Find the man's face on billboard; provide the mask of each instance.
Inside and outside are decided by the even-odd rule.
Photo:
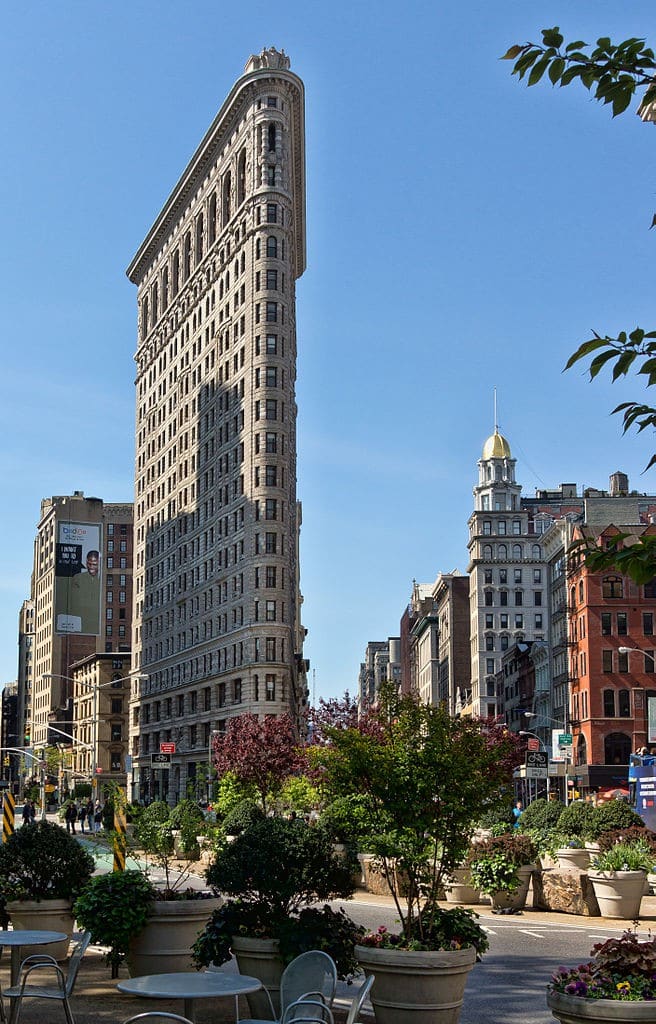
[[[98,574],[99,566],[99,559],[97,554],[93,553],[88,553],[86,560],[86,564],[87,572],[91,575],[95,576]]]

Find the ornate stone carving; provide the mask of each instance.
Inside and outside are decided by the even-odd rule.
[[[290,60],[283,50],[277,51],[273,46],[262,50],[259,55],[251,55],[245,67],[245,72],[247,73],[268,68],[286,70],[290,68]]]

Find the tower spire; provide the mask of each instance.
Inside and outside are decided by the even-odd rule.
[[[497,391],[496,386],[493,389],[494,418],[494,433],[498,433],[498,426],[497,403]]]

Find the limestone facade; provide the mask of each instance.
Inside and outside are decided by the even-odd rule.
[[[135,508],[136,540],[134,670],[149,678],[133,683],[130,744],[136,770],[132,796],[183,795],[207,764],[212,732],[225,730],[229,718],[251,712],[261,715],[290,712],[300,728],[307,700],[298,558],[300,511],[296,496],[296,339],[295,282],[305,269],[304,89],[284,53],[270,48],[249,60],[127,270],[137,289],[138,313]],[[170,772],[151,771],[151,757],[163,742],[177,745]]]

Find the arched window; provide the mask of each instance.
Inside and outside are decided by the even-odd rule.
[[[506,560],[508,556],[507,551],[507,546],[504,544],[499,544],[497,550],[497,555],[499,559],[503,561]]]
[[[627,718],[631,717],[630,706],[630,694],[628,689],[621,689],[618,693],[618,707],[619,717]]]
[[[578,735],[575,756],[575,763],[578,765],[583,765],[587,763],[587,745],[585,737],[581,734]]]
[[[267,257],[272,258],[276,258],[278,254],[278,244],[276,236],[270,235],[267,238]]]
[[[603,713],[605,717],[615,717],[616,712],[615,707],[615,690],[609,688],[603,690]]]
[[[185,281],[189,277],[191,270],[191,232],[187,232],[184,239],[183,248],[183,278]]]
[[[175,296],[179,290],[180,268],[180,262],[179,251],[177,248],[173,254],[172,267],[172,295]]]
[[[532,546],[532,559],[541,559],[541,546],[536,544]]]
[[[244,201],[246,197],[246,150],[242,149],[238,159],[237,176],[237,205],[241,205]]]
[[[576,605],[576,591],[573,585],[570,590],[570,603],[572,610]]]
[[[602,593],[605,598],[623,598],[623,581],[621,577],[617,576],[608,576],[602,579]]]
[[[164,266],[162,274],[162,307],[163,311],[167,308],[169,301],[169,273],[168,266]]]
[[[259,236],[257,236],[255,244],[255,259],[259,259],[261,256],[261,240]]]
[[[152,290],[152,320],[154,326],[159,318],[159,293],[157,280],[155,281]]]
[[[141,329],[141,336],[143,340],[147,336],[149,325],[149,307],[148,296],[145,295],[142,302]]]
[[[483,559],[489,562],[492,558],[492,549],[491,545],[487,544],[483,546]]]
[[[583,602],[584,598],[584,591],[583,580],[580,580],[578,584],[578,596],[579,602]]]
[[[518,544],[514,544],[512,549],[513,553],[513,560],[521,560],[523,556],[522,546]]]
[[[222,224],[225,228],[229,221],[231,216],[231,174],[229,170],[224,176],[222,184]]]
[[[604,755],[606,764],[620,764],[625,765],[629,763],[629,756],[631,752],[631,738],[624,733],[614,732],[605,737],[604,742]]]
[[[217,208],[216,193],[212,193],[209,203],[208,216],[208,244],[211,246],[216,239],[216,224]]]
[[[203,214],[200,213],[196,221],[196,233],[195,256],[196,266],[202,260],[204,249],[204,221]]]
[[[267,148],[269,152],[276,152],[276,126],[275,122],[271,122],[268,127],[267,136]]]

